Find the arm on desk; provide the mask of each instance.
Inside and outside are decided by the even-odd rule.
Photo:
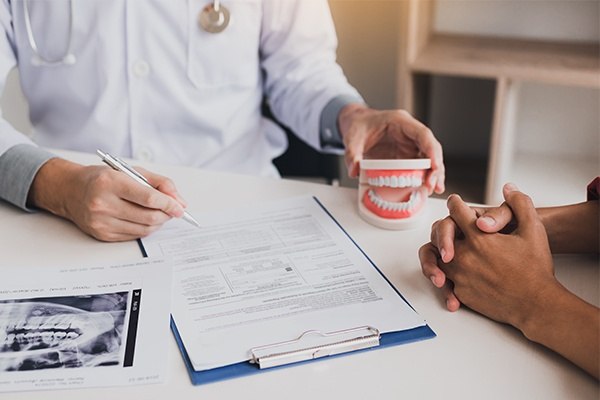
[[[600,240],[600,204],[596,199],[582,203],[556,207],[538,208],[537,212],[546,231],[552,253],[598,253]],[[455,256],[454,240],[462,234],[453,218],[449,216],[434,223],[431,232],[431,242],[420,249],[420,256],[423,274],[429,278],[435,286],[442,289],[449,310],[454,311],[459,308],[460,303],[453,292],[451,283],[446,281],[446,276],[438,264],[442,262],[449,263]],[[515,229],[516,224],[512,210],[506,202],[494,208],[473,207],[477,217],[475,224],[482,232],[491,233],[501,232],[510,233]],[[506,186],[504,190],[505,196],[507,192]]]
[[[107,241],[124,241],[146,236],[156,230],[171,217],[182,217],[185,204],[179,195],[173,183],[168,179],[145,170],[141,171],[156,190],[142,186],[124,174],[103,166],[84,166],[59,158],[53,158],[42,165],[34,179],[29,192],[28,204],[49,211],[54,214],[72,221],[83,231],[100,240]]]
[[[587,303],[564,288],[555,278],[548,235],[538,211],[534,208],[530,198],[517,190],[514,186],[506,186],[505,191],[506,204],[515,215],[515,226],[510,233],[485,233],[476,225],[479,214],[455,195],[449,197],[448,202],[450,217],[456,224],[458,234],[454,242],[454,256],[450,262],[439,261],[439,267],[452,284],[453,294],[457,300],[476,311],[497,321],[513,325],[531,340],[540,343],[562,355],[598,378],[600,343],[600,313],[597,307]],[[597,210],[586,206],[581,214],[588,217],[598,217]],[[434,245],[428,243],[429,248],[429,252]]]

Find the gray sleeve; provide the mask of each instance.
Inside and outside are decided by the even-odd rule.
[[[19,144],[10,148],[0,156],[0,198],[26,211],[34,211],[27,207],[27,199],[31,185],[40,167],[49,160],[57,156],[45,150],[30,144]]]
[[[354,103],[364,104],[364,101],[360,98],[344,95],[333,98],[324,108],[321,113],[320,122],[320,142],[322,150],[326,152],[337,153],[341,153],[344,148],[343,140],[340,133],[338,125],[338,118],[339,114],[344,107],[349,104]]]

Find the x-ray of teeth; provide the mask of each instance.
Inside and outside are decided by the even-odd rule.
[[[18,371],[54,368],[71,368],[119,365],[121,361],[121,348],[124,342],[123,331],[129,292],[114,293],[81,296],[51,297],[0,301],[0,371]]]

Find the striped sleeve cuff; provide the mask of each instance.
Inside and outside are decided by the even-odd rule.
[[[27,200],[30,188],[37,173],[41,166],[49,160],[57,156],[41,148],[28,144],[19,144],[10,148],[0,156],[0,198],[26,211],[34,211],[27,207]]]

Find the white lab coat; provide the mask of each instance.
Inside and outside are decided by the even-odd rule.
[[[6,34],[0,40],[0,73],[2,88],[10,68],[18,65],[23,91],[29,102],[34,141],[42,146],[87,151],[103,150],[117,155],[162,163],[186,165],[242,173],[269,175],[277,174],[270,160],[283,152],[286,146],[285,136],[278,127],[260,115],[262,96],[267,94],[274,114],[313,147],[319,148],[319,119],[324,106],[335,97],[341,95],[361,97],[347,82],[335,59],[336,36],[326,0],[222,0],[231,13],[231,23],[223,33],[211,34],[200,29],[197,22],[199,12],[210,0],[73,0],[73,52],[77,59],[75,65],[37,66],[30,62],[34,54],[27,38],[22,0],[2,0],[0,20]],[[68,44],[69,0],[31,0],[29,4],[31,22],[40,53],[47,59],[61,58],[65,53]],[[0,155],[13,145],[29,141],[2,119],[0,125]]]

